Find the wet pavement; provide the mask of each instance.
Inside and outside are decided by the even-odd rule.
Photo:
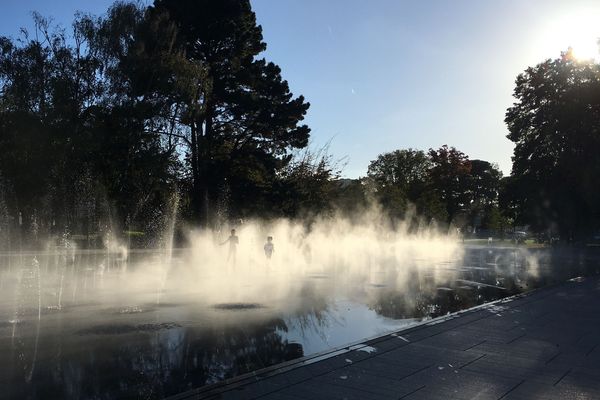
[[[566,283],[537,290],[429,321],[414,327],[320,355],[293,361],[175,396],[169,399],[280,399],[287,400],[310,399],[581,399],[600,399],[600,277],[573,279]]]

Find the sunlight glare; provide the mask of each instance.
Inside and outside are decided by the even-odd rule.
[[[566,51],[570,47],[576,59],[581,61],[594,59],[593,60],[600,63],[600,53],[598,43],[600,36],[600,26],[597,22],[600,17],[600,10],[577,10],[577,11],[560,15],[558,18],[549,23],[543,31],[541,45],[543,51],[546,57],[557,57],[562,51]]]

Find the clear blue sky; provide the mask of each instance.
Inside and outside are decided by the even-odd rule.
[[[471,157],[498,163],[506,175],[510,172],[512,144],[505,138],[507,131],[503,121],[506,109],[513,101],[511,96],[517,74],[548,57],[556,57],[570,45],[585,55],[589,54],[600,31],[600,2],[588,0],[485,0],[424,1],[378,0],[251,0],[268,46],[265,56],[279,65],[295,94],[303,94],[311,104],[307,120],[312,129],[312,146],[318,148],[331,141],[329,152],[337,159],[348,157],[344,175],[350,177],[364,176],[369,162],[384,152],[410,147],[426,150],[446,144],[454,146]],[[36,10],[67,26],[76,10],[100,14],[113,2],[108,0],[82,1],[3,0],[0,18],[0,35],[17,36],[19,27],[31,25],[30,10]]]

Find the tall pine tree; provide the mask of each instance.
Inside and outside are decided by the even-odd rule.
[[[216,205],[222,193],[227,191],[231,208],[246,214],[254,212],[252,205],[263,201],[268,194],[277,172],[289,162],[291,150],[307,146],[310,129],[301,123],[309,106],[302,96],[294,98],[278,66],[257,56],[267,48],[248,0],[197,1],[189,0],[156,0],[150,11],[154,16],[167,14],[178,28],[176,45],[183,49],[188,60],[201,68],[204,74],[198,81],[191,101],[186,105],[187,115],[181,120],[187,127],[184,141],[188,148],[188,158],[192,179],[192,209],[198,221],[205,225],[209,224],[216,211]]]

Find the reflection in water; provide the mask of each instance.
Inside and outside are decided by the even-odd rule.
[[[332,260],[335,269],[312,264],[293,270],[276,269],[273,265],[247,270],[240,268],[228,275],[230,282],[227,296],[206,292],[224,277],[207,270],[196,277],[197,286],[180,284],[190,276],[182,272],[190,267],[184,252],[175,255],[167,270],[157,268],[156,263],[164,263],[164,255],[148,253],[130,254],[126,273],[121,260],[104,252],[71,252],[67,257],[64,253],[6,254],[0,257],[0,380],[5,388],[0,397],[31,399],[76,398],[83,399],[158,398],[215,382],[289,360],[340,346],[374,335],[399,329],[417,322],[581,275],[597,273],[597,255],[590,250],[581,252],[478,247],[464,247],[464,251],[448,253],[438,258],[405,257],[402,264],[393,265],[379,260],[360,270]],[[136,282],[136,271],[156,271],[156,281]]]

